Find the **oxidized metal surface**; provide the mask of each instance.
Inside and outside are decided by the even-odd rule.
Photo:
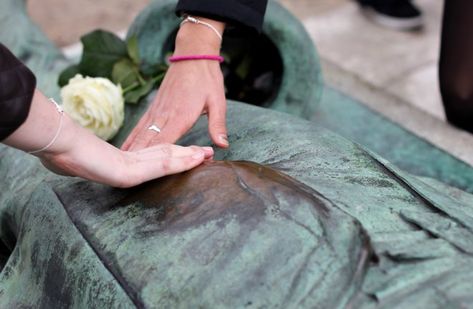
[[[47,299],[49,305],[96,306],[102,301],[115,306],[127,302],[129,306],[156,307],[222,306],[227,307],[322,307],[387,308],[468,306],[473,300],[470,292],[473,286],[473,196],[428,179],[420,179],[400,171],[383,160],[348,141],[311,123],[259,108],[241,104],[229,104],[229,120],[231,150],[215,153],[218,160],[250,160],[264,164],[223,162],[207,164],[187,173],[158,180],[130,190],[118,190],[82,181],[55,176],[43,170],[35,160],[15,150],[2,148],[0,152],[1,187],[0,202],[2,241],[12,251],[4,250],[3,255],[10,256],[0,281],[1,306],[26,305]],[[201,121],[183,140],[184,144],[208,144],[206,121]],[[25,297],[17,298],[18,287],[28,287]],[[74,247],[83,248],[80,255],[70,254]],[[60,288],[43,288],[56,285],[56,279],[63,283]]]
[[[66,188],[62,186],[57,191],[73,221],[95,249],[138,306],[166,308],[210,307],[217,305],[230,308],[267,306],[283,308],[296,305],[311,307],[332,308],[348,305],[356,294],[369,261],[369,242],[360,224],[311,188],[273,169],[249,162],[234,162],[220,161],[207,163],[189,172],[164,178],[118,195],[85,183]],[[92,196],[101,196],[97,201],[91,201],[85,209],[83,199],[93,191]],[[321,286],[333,292],[320,294]]]
[[[415,177],[397,169],[376,155],[312,123],[283,114],[238,103],[228,105],[230,150],[217,150],[216,159],[226,161],[243,160],[259,163],[231,162],[208,163],[190,172],[161,179],[131,190],[117,190],[83,181],[53,175],[44,169],[36,159],[18,151],[0,145],[0,307],[84,308],[175,307],[266,307],[432,308],[469,307],[473,302],[473,196],[432,180]],[[14,51],[34,67],[45,84],[54,85],[58,70],[49,57],[54,50],[48,43],[34,50],[34,38],[45,43],[27,21],[22,1],[11,0],[0,3],[1,11],[21,15],[14,35],[24,35],[33,43],[16,45]],[[204,119],[180,142],[184,144],[210,144]],[[127,122],[115,143],[122,141],[139,118],[146,104],[128,109]]]

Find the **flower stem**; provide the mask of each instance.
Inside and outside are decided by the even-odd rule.
[[[136,88],[141,84],[136,82],[132,84],[131,85],[124,89],[123,90],[123,94],[125,94],[130,91]]]

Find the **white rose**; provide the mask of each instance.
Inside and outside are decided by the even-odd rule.
[[[108,140],[114,137],[122,125],[124,120],[124,100],[121,87],[114,84],[109,80],[105,78],[96,78],[86,77],[79,74],[69,80],[68,84],[61,89],[61,95],[64,109],[67,114],[82,126],[94,132],[96,135],[104,140]]]

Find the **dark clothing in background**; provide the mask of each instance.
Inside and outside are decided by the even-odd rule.
[[[443,100],[445,110],[448,121],[460,128],[473,133],[473,1],[457,0],[446,0],[444,10],[439,69],[440,88]]]
[[[0,43],[0,141],[2,141],[16,130],[26,119],[28,115],[36,84],[36,80],[34,74],[8,50],[5,46]]]

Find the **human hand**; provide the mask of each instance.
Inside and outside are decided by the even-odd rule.
[[[211,138],[216,145],[224,148],[228,147],[226,127],[226,105],[223,76],[218,62],[210,60],[194,60],[178,62],[171,64],[158,92],[149,109],[142,117],[123,145],[122,150],[137,150],[160,143],[173,143],[192,128],[200,115],[207,114],[209,121],[209,131]],[[176,49],[173,55],[188,55],[203,54],[218,55],[220,50],[220,40],[211,30],[201,26],[184,24],[180,29],[176,41]],[[200,18],[212,24],[222,33],[225,24],[210,20]],[[154,123],[162,130],[159,134],[147,128]]]
[[[190,130],[201,114],[207,113],[209,120],[209,133],[214,143],[221,147],[227,147],[225,119],[226,109],[226,104],[223,86],[223,78],[218,62],[197,60],[176,63],[171,65],[153,103],[140,120],[123,145],[122,150],[138,150],[153,145],[165,142],[173,143]],[[147,128],[154,123],[162,130],[159,134]]]
[[[122,151],[97,137],[91,132],[79,126],[65,113],[59,113],[55,106],[39,91],[36,90],[27,119],[16,131],[3,141],[7,145],[26,151],[36,150],[53,141],[47,148],[35,154],[47,168],[56,173],[69,176],[76,176],[116,187],[131,187],[152,179],[188,170],[200,164],[205,160],[212,159],[213,151],[212,147],[200,147],[196,146],[184,147],[168,144],[163,144],[137,151]]]
[[[104,142],[97,140],[97,144],[84,145],[83,143],[76,143],[77,146],[66,152],[58,153],[45,153],[38,155],[46,168],[58,174],[70,176],[77,176],[101,183],[120,188],[126,188],[138,185],[150,180],[168,175],[182,172],[193,168],[201,164],[204,160],[213,158],[213,151],[211,147],[199,147],[195,146],[183,147],[170,144],[162,144],[137,151],[122,151]]]

